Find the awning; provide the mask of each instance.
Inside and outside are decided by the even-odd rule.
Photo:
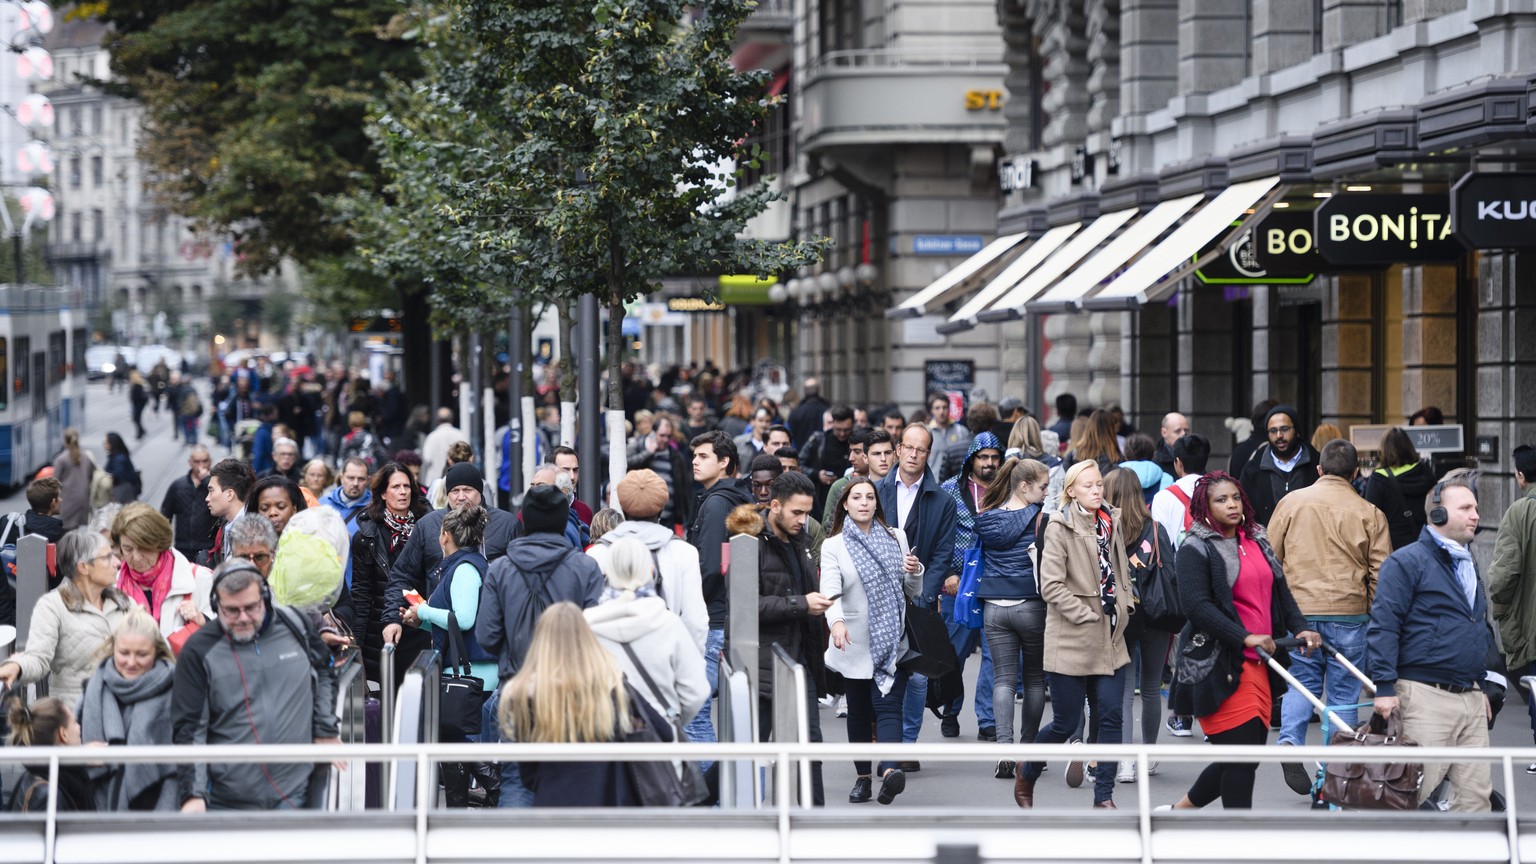
[[[1197,205],[1203,197],[1203,192],[1160,203],[1133,223],[1126,230],[1066,276],[1043,295],[1027,304],[1027,311],[1033,313],[1075,311],[1083,297],[1096,288],[1134,257],[1156,241],[1163,233]]]
[[[1023,317],[1025,303],[1094,251],[1102,243],[1137,213],[1133,208],[1101,215],[1075,236],[991,308],[976,314],[976,320],[983,322],[997,322],[1013,320]]]
[[[1000,237],[943,275],[900,305],[886,312],[886,317],[894,319],[926,315],[930,308],[938,308],[960,293],[974,286],[984,275],[984,270],[1028,237],[1028,232]]]
[[[1079,304],[1084,308],[1094,310],[1110,310],[1134,308],[1164,296],[1176,286],[1178,279],[1164,279],[1181,265],[1189,265],[1201,249],[1224,232],[1279,184],[1278,176],[1234,184],[1224,190],[1175,231],[1140,258],[1118,278],[1095,295]]]
[[[977,324],[976,316],[1000,297],[1017,286],[1081,227],[1081,222],[1052,228],[1031,244],[1025,251],[964,305],[945,323],[936,328],[937,332],[946,335],[971,329]]]

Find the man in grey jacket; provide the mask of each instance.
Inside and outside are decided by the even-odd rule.
[[[273,604],[257,567],[247,559],[230,558],[220,566],[213,587],[216,617],[187,640],[177,664],[172,694],[173,741],[178,747],[211,744],[252,744],[341,743],[335,709],[337,681],[328,650],[304,614]],[[197,763],[178,766],[181,811],[302,809],[319,804],[327,771],[310,763]]]

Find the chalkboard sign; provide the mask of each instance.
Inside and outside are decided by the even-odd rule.
[[[1438,425],[1404,426],[1400,427],[1407,433],[1416,450],[1421,454],[1448,453],[1465,453],[1463,425],[1457,424]],[[1379,451],[1381,439],[1393,425],[1359,425],[1350,427],[1350,440],[1359,450]]]
[[[927,360],[925,364],[925,389],[928,394],[936,392],[947,394],[950,402],[950,414],[952,418],[959,419],[964,417],[965,403],[970,393],[975,387],[975,362],[971,360]]]

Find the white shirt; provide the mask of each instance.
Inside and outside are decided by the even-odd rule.
[[[1197,474],[1187,474],[1169,487],[1160,491],[1155,495],[1151,505],[1151,517],[1163,528],[1175,548],[1181,544],[1185,532],[1184,521],[1188,508],[1171,490],[1176,486],[1188,496],[1192,497],[1195,485],[1201,476]]]
[[[1291,473],[1297,466],[1305,451],[1299,447],[1296,453],[1290,460],[1281,460],[1271,449],[1270,454],[1277,468],[1284,473]]]
[[[922,477],[909,486],[901,480],[899,472],[896,478],[898,514],[899,527],[906,529],[908,525],[908,518],[917,499],[922,482]]]

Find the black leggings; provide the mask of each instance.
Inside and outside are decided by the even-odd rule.
[[[1190,801],[1198,807],[1204,807],[1220,798],[1225,809],[1251,809],[1257,763],[1215,763],[1208,766],[1199,776],[1187,794]],[[1241,726],[1208,736],[1213,745],[1263,745],[1267,739],[1269,725],[1259,718],[1252,718]]]

